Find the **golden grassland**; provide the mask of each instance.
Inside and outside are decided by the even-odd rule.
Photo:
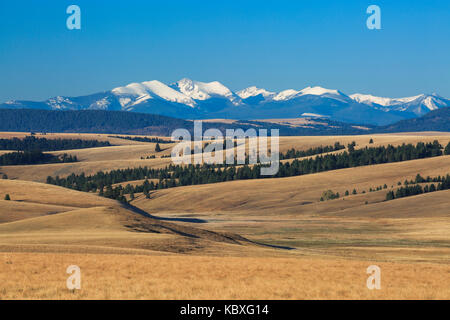
[[[4,251],[26,251],[31,249],[35,251],[66,252],[80,252],[113,253],[118,250],[144,254],[149,251],[184,253],[224,254],[224,252],[234,253],[247,250],[251,253],[270,250],[254,244],[239,236],[229,232],[213,232],[190,225],[184,225],[158,219],[137,211],[132,207],[120,203],[116,201],[81,192],[39,183],[10,180],[0,180],[0,193],[8,190],[12,201],[1,201],[8,204],[0,207],[0,247]],[[28,184],[27,190],[23,185]],[[10,212],[12,208],[17,212]]]
[[[263,243],[300,249],[319,256],[331,256],[361,259],[369,259],[376,256],[378,260],[391,261],[433,262],[444,263],[450,261],[450,212],[449,205],[450,191],[443,191],[385,202],[386,191],[397,188],[397,182],[415,178],[417,173],[434,176],[450,173],[450,157],[444,157],[339,170],[288,178],[237,181],[215,184],[182,187],[155,191],[148,200],[140,194],[131,204],[149,212],[155,212],[166,217],[187,217],[203,219],[207,221],[206,227],[212,230],[230,230],[250,239]],[[322,192],[329,189],[337,191],[342,195],[348,190],[351,194],[335,200],[320,202]],[[385,185],[389,188],[369,193],[369,189]],[[358,195],[351,195],[353,188],[357,189]]]
[[[42,136],[48,139],[57,138],[96,139],[100,141],[108,141],[115,146],[77,150],[67,150],[59,152],[51,152],[55,154],[69,153],[77,156],[81,162],[73,163],[67,163],[25,166],[4,166],[0,169],[12,179],[45,182],[48,175],[64,177],[73,173],[80,174],[84,172],[88,174],[93,174],[99,171],[107,171],[132,167],[146,166],[154,168],[163,168],[171,163],[171,158],[159,158],[170,153],[174,144],[161,145],[163,152],[155,153],[155,143],[149,143],[113,138],[106,134],[72,134],[68,133],[60,134],[53,133]],[[332,145],[337,141],[344,145],[355,141],[358,148],[369,146],[369,139],[373,138],[374,142],[371,146],[377,146],[389,144],[398,145],[404,143],[431,142],[438,139],[445,146],[450,140],[450,134],[436,133],[428,134],[389,134],[346,136],[313,136],[291,137],[280,137],[279,146],[280,152],[285,152],[289,149],[294,148],[304,150],[321,145],[325,146]],[[30,133],[0,133],[0,138],[23,137]],[[156,159],[141,159],[155,154]]]
[[[138,194],[129,206],[110,199],[42,183],[48,175],[66,176],[73,172],[91,174],[98,171],[141,166],[164,167],[170,163],[170,158],[159,158],[162,154],[169,154],[173,145],[159,154],[154,152],[155,144],[112,138],[107,135],[87,134],[46,134],[46,138],[77,138],[109,141],[115,146],[109,147],[64,151],[76,155],[81,161],[77,163],[0,167],[0,172],[8,174],[9,180],[0,180],[0,299],[341,299],[450,299],[450,191],[442,191],[384,202],[386,191],[396,189],[399,181],[414,179],[417,174],[435,176],[450,173],[450,156],[339,170],[288,178],[236,181],[214,184],[180,187],[152,192],[150,200]],[[450,133],[406,133],[385,135],[311,137],[280,137],[280,148],[282,152],[294,147],[299,150],[339,142],[345,145],[355,140],[358,148],[369,146],[370,137],[378,145],[439,141],[445,146],[450,140]],[[82,290],[73,292],[66,288],[66,267],[72,264],[80,266],[82,271]],[[380,265],[382,272],[382,290],[368,290],[366,286],[366,268],[372,264]],[[322,192],[330,189],[343,195],[355,188],[359,193],[328,201],[319,201]],[[23,133],[0,133],[0,138],[27,135]],[[388,188],[375,192],[368,190],[385,184]],[[140,160],[153,153],[157,159]],[[9,193],[11,201],[1,200]]]
[[[74,254],[0,253],[0,298],[7,299],[256,299],[448,299],[450,292],[450,271],[446,266],[430,264],[406,264],[386,262],[376,264],[381,268],[381,290],[369,290],[366,285],[366,269],[373,262],[367,261],[354,261],[338,259],[317,259],[304,257],[288,258],[175,256],[167,255],[149,256]],[[66,270],[69,265],[78,265],[81,270],[81,289],[71,291],[66,288]]]
[[[152,194],[152,201],[146,201],[142,208],[159,212],[171,212],[182,211],[186,212],[231,211],[257,211],[266,210],[278,215],[285,212],[298,213],[305,206],[319,201],[322,192],[330,189],[343,195],[347,189],[351,192],[355,187],[359,193],[386,184],[391,188],[396,188],[398,182],[402,182],[406,179],[414,179],[418,173],[424,176],[436,176],[450,173],[450,155],[432,158],[344,169],[292,177],[273,179],[241,180],[222,183],[190,186],[159,190]],[[387,190],[377,193],[378,197],[370,199],[373,201],[383,201]],[[359,199],[359,204],[364,203],[365,197]],[[372,197],[374,193],[368,193],[366,197]],[[175,197],[178,201],[167,201]],[[140,201],[136,200],[136,204],[141,205]],[[345,197],[349,200],[357,198]],[[306,208],[311,211],[310,207]]]

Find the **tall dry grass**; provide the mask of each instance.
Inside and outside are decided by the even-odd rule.
[[[175,256],[99,255],[15,253],[0,253],[0,299],[7,299],[450,299],[450,269],[449,265],[424,264],[377,263],[381,269],[381,290],[369,290],[366,286],[366,268],[373,262],[329,259],[299,258],[270,258]],[[69,291],[66,287],[66,268],[71,264],[79,265],[82,273],[82,290]]]

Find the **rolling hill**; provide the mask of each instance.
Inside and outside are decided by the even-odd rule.
[[[382,132],[410,132],[431,131],[435,131],[450,132],[450,108],[446,107],[432,111],[421,117],[412,119],[404,120],[398,122],[390,125],[377,128],[375,131]]]
[[[16,180],[0,180],[0,194],[7,193],[11,195],[12,201],[1,201],[0,212],[0,251],[27,251],[76,252],[113,253],[131,251],[146,255],[146,251],[175,252],[187,253],[219,246],[225,244],[224,250],[231,245],[230,250],[235,250],[233,246],[249,245],[254,246],[247,240],[237,235],[230,233],[213,232],[192,226],[187,226],[161,220],[131,206],[125,206],[113,200],[70,190],[34,182],[27,182]]]

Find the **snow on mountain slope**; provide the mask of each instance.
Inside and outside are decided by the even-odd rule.
[[[394,104],[407,103],[408,103],[419,100],[420,99],[426,97],[426,95],[422,94],[419,95],[410,97],[398,98],[394,98],[392,99],[394,103]]]
[[[306,117],[321,118],[328,118],[331,116],[320,115],[322,114],[310,113],[305,113],[301,114],[302,117]]]
[[[324,95],[328,94],[335,95],[341,95],[341,93],[337,90],[333,90],[324,88],[317,86],[313,87],[307,87],[301,90],[300,93],[302,95]]]
[[[436,94],[426,95],[423,94],[415,97],[407,98],[397,99],[400,103],[396,109],[402,111],[413,111],[416,115],[420,116],[430,111],[436,110],[442,107],[446,107],[450,106],[450,100],[441,97]]]
[[[427,98],[423,99],[423,104],[430,110],[435,110],[439,108],[439,107],[436,102],[434,98],[435,97],[425,97]]]
[[[393,104],[394,99],[391,98],[379,97],[368,94],[353,94],[349,96],[349,97],[359,103],[363,103],[369,105],[374,103],[383,106],[388,106]]]
[[[229,100],[235,105],[239,105],[241,102],[238,96],[237,96],[228,88],[219,82],[218,81],[208,82],[210,83],[195,81],[190,79],[184,78],[179,81],[173,84],[172,87],[178,89],[179,93],[180,92],[186,96],[196,100],[206,100],[214,97],[218,97],[225,98]]]
[[[89,105],[89,109],[100,110],[107,110],[108,106],[109,108],[110,103],[109,99],[106,97],[105,97],[101,99],[96,101]]]
[[[282,91],[273,97],[273,101],[285,101],[300,97],[309,95],[321,97],[331,98],[345,102],[350,98],[338,90],[328,89],[318,86],[313,87],[307,87],[299,91],[291,89],[286,90]]]
[[[289,89],[282,91],[275,95],[273,98],[274,101],[284,101],[292,99],[296,97],[300,92],[293,89]]]
[[[123,87],[119,87],[112,90],[112,93],[119,97],[122,107],[138,104],[153,98],[158,97],[164,100],[187,105],[194,108],[196,105],[195,101],[181,92],[179,92],[159,81],[155,80],[139,83],[133,83]],[[130,96],[135,98],[130,100]]]
[[[349,97],[338,90],[328,89],[318,86],[314,86],[316,87],[308,87],[301,90],[299,94],[301,96],[309,95],[318,96],[322,97],[335,99],[345,103],[352,99],[349,98]]]
[[[252,86],[245,89],[241,90],[236,93],[240,98],[245,99],[246,99],[250,97],[254,97],[260,95],[267,99],[273,97],[277,94],[273,92],[271,92],[261,88],[257,88],[256,86]]]
[[[450,101],[435,94],[429,95],[421,94],[416,96],[400,98],[387,98],[364,94],[354,94],[349,96],[356,102],[372,106],[377,105],[384,107],[383,110],[388,111],[407,111],[415,113],[417,115],[422,115],[429,111],[435,110],[442,107],[450,106]]]

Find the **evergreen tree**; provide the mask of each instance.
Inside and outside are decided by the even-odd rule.
[[[161,149],[159,143],[157,143],[155,147],[155,152],[161,152]]]
[[[356,143],[354,141],[350,144],[348,144],[348,151],[351,153],[353,153],[355,150]]]
[[[445,148],[444,153],[446,155],[450,155],[450,141]]]
[[[4,200],[8,200],[7,201],[11,200],[10,195],[8,194],[6,194]]]
[[[389,191],[386,196],[386,199],[387,201],[395,199],[394,193],[393,191]]]

